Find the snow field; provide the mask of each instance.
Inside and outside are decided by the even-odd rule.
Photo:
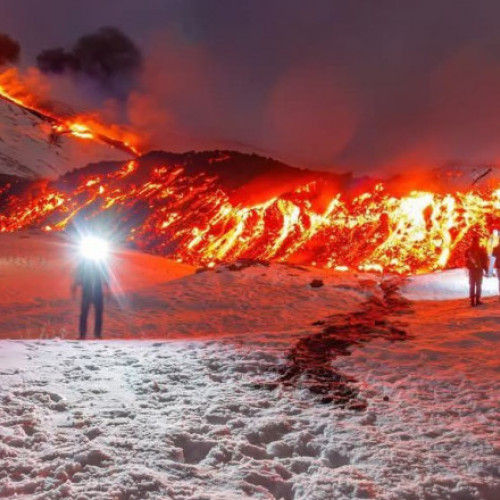
[[[255,373],[256,362],[265,362],[265,353],[257,353],[249,359],[231,346],[214,342],[91,342],[87,343],[42,341],[16,342],[3,341],[2,350],[18,368],[2,369],[2,378],[9,388],[2,386],[1,438],[3,459],[6,465],[0,476],[0,496],[8,497],[17,494],[21,498],[75,498],[79,499],[116,498],[234,499],[239,498],[311,498],[294,492],[297,483],[307,482],[311,470],[336,468],[349,459],[328,447],[322,447],[328,422],[337,410],[323,407],[319,413],[310,400],[296,401],[289,396],[254,390],[250,382]],[[36,363],[36,374],[31,373]]]
[[[333,404],[321,404],[300,379],[289,387],[277,383],[279,371],[296,345],[328,326],[330,316],[363,310],[363,302],[382,299],[381,278],[276,265],[255,266],[232,272],[225,268],[198,273],[188,266],[132,252],[121,253],[115,288],[117,295],[108,306],[105,336],[116,340],[78,342],[69,340],[79,307],[66,296],[70,280],[54,280],[54,276],[72,267],[65,246],[52,246],[53,237],[31,235],[0,237],[0,335],[10,340],[0,340],[0,497],[26,499],[130,500],[141,499],[208,500],[264,499],[303,500],[342,500],[368,498],[384,500],[497,500],[500,496],[500,374],[499,337],[500,304],[496,297],[487,298],[485,307],[469,308],[467,299],[434,301],[444,290],[462,286],[457,274],[443,274],[441,280],[416,276],[404,290],[413,285],[420,295],[409,310],[394,311],[387,324],[400,324],[408,336],[398,343],[376,338],[349,348],[350,356],[331,356],[331,364],[368,404],[365,411],[343,409]],[[50,318],[45,333],[53,339],[34,339]],[[311,279],[323,279],[324,287],[310,288]],[[466,277],[460,293],[466,295]],[[274,391],[265,387],[274,381]]]
[[[197,273],[195,268],[162,258],[131,251],[119,250],[112,258],[113,294],[107,297],[104,336],[108,338],[150,338],[167,339],[259,335],[292,333],[310,328],[310,323],[332,313],[352,310],[367,297],[376,282],[361,286],[358,278],[348,274],[315,269],[305,269],[281,265],[269,267],[258,265],[239,271],[230,271],[224,267]],[[70,298],[70,289],[75,267],[75,249],[58,234],[27,233],[0,235],[0,338],[75,338],[79,312],[79,302]],[[310,288],[310,281],[321,278],[327,286],[318,289]]]

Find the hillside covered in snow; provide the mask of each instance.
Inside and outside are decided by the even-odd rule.
[[[46,178],[54,179],[67,172],[77,168],[81,168],[91,163],[109,160],[124,160],[131,157],[124,152],[100,141],[78,138],[69,134],[61,135],[55,139],[53,135],[54,120],[33,111],[28,110],[0,96],[0,174],[11,175],[29,179]]]

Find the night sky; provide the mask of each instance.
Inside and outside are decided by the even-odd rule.
[[[81,106],[104,108],[107,115],[131,124],[149,137],[153,147],[174,150],[209,148],[233,148],[262,153],[301,166],[362,172],[382,172],[440,165],[447,162],[492,163],[500,160],[500,5],[499,1],[445,0],[251,0],[86,0],[0,0],[0,31],[18,40],[22,46],[21,65],[24,69],[34,64],[39,51],[55,47],[70,47],[81,36],[106,25],[119,28],[139,45],[145,57],[142,72],[126,97],[119,99],[73,77],[49,77],[53,95]]]

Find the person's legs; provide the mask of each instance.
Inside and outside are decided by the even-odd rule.
[[[97,293],[94,298],[95,318],[95,325],[94,334],[96,338],[100,338],[102,334],[103,314],[103,297],[102,293]]]
[[[474,271],[470,268],[468,272],[469,282],[469,295],[471,306],[475,306],[475,286]]]
[[[495,267],[495,257],[492,255],[490,255],[489,258],[489,264],[488,273],[488,277],[493,277],[494,275]]]
[[[478,270],[476,275],[475,284],[475,295],[476,305],[481,304],[482,284],[483,279],[483,275],[482,270]]]
[[[79,328],[79,332],[80,338],[85,338],[87,331],[87,320],[91,301],[88,293],[83,289],[82,294],[81,311],[80,315]]]

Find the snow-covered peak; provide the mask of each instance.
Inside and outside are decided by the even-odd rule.
[[[113,160],[125,160],[131,158],[127,153],[97,140],[81,139],[68,134],[60,135],[54,141],[52,120],[37,113],[25,109],[5,99],[0,98],[0,174],[7,174],[27,178],[56,178],[63,174],[76,168],[80,168],[94,162]]]

